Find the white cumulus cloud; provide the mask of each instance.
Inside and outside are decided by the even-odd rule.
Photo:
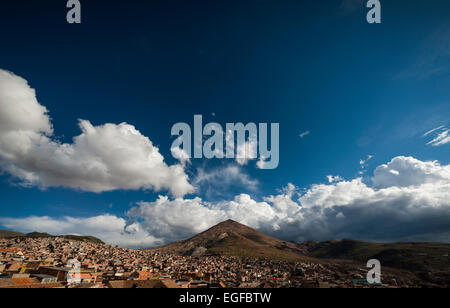
[[[337,176],[329,175],[327,177],[328,182],[331,183],[342,181],[344,180],[341,176]]]
[[[417,186],[422,184],[445,183],[450,182],[450,165],[442,166],[438,161],[430,161],[424,162],[412,157],[407,157],[401,156],[393,159],[388,163],[380,166],[375,169],[372,180],[375,187],[382,188],[393,187],[391,186],[400,187]]]
[[[53,129],[46,108],[37,101],[35,92],[24,79],[4,70],[0,70],[0,168],[21,180],[23,185],[36,185],[44,188],[58,186],[73,188],[93,192],[100,192],[121,189],[138,189],[169,190],[174,196],[179,197],[194,191],[194,187],[190,183],[182,164],[169,166],[164,162],[164,158],[148,138],[144,136],[132,125],[125,123],[94,126],[88,120],[79,120],[81,134],[73,138],[73,144],[61,143],[52,139]]]

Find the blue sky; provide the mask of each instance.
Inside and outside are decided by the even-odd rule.
[[[315,184],[332,185],[325,177],[336,174],[349,182],[360,177],[365,186],[376,188],[372,182],[375,168],[388,163],[395,157],[413,157],[420,163],[438,160],[440,176],[447,181],[450,143],[435,146],[427,143],[450,127],[450,6],[448,1],[382,1],[382,24],[367,24],[365,1],[266,1],[131,1],[113,4],[107,1],[82,1],[82,25],[66,24],[64,1],[15,2],[2,5],[0,16],[0,68],[23,78],[36,90],[37,101],[48,109],[53,127],[53,140],[71,144],[72,138],[81,134],[77,119],[89,120],[94,126],[126,122],[152,141],[169,166],[179,163],[170,154],[172,124],[179,122],[192,123],[194,114],[202,114],[205,122],[280,123],[280,165],[274,170],[257,169],[254,160],[241,167],[232,160],[193,159],[184,171],[194,186],[199,173],[213,174],[208,181],[198,182],[196,193],[184,195],[185,200],[196,198],[212,203],[228,202],[240,194],[246,194],[256,202],[263,202],[268,196],[277,194],[290,183],[296,186],[294,201]],[[47,217],[57,220],[67,216],[83,219],[105,215],[123,218],[128,225],[135,223],[152,237],[164,240],[177,238],[154,233],[139,215],[130,220],[130,209],[136,211],[137,202],[154,202],[160,194],[173,199],[168,189],[116,189],[104,192],[90,192],[58,185],[23,185],[24,179],[4,168],[0,180],[0,218],[3,228],[20,229],[20,218]],[[242,221],[267,232],[287,238],[314,239],[313,231],[295,230],[278,234],[277,223],[250,222],[243,217]],[[448,221],[443,221],[439,236],[428,236],[428,240],[450,240]],[[183,237],[199,231],[195,228],[173,231],[168,219],[163,226]],[[364,238],[386,240],[404,237],[391,234]],[[433,233],[425,227],[421,232],[405,232],[405,237]],[[203,219],[199,228],[208,226],[220,218],[212,220]],[[374,156],[361,168],[360,160],[366,160],[369,155]],[[441,126],[440,130],[424,136],[428,131]],[[343,230],[341,236],[358,234]],[[227,170],[235,172],[227,181]],[[448,202],[442,206],[448,215]]]

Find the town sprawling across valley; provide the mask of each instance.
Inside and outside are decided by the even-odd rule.
[[[442,273],[420,272],[419,274],[404,270],[391,268],[383,270],[381,283],[369,284],[366,278],[369,270],[364,263],[353,261],[318,259],[300,254],[301,249],[306,254],[309,243],[294,249],[294,244],[279,241],[286,246],[269,247],[268,240],[275,246],[279,240],[264,235],[252,229],[234,222],[228,221],[190,239],[154,249],[127,249],[106,244],[92,237],[64,236],[53,236],[35,233],[24,236],[13,236],[0,239],[0,288],[230,288],[352,288],[356,287],[367,288],[383,287],[388,288],[411,287],[448,287],[448,272]],[[230,243],[235,244],[247,237],[258,240],[267,250],[259,250],[244,241],[244,245],[249,245],[256,254],[228,255],[236,251],[236,247],[231,247]],[[213,253],[207,254],[208,248],[190,250],[190,253],[182,252],[180,248],[191,245],[200,245],[203,240]],[[221,246],[230,250],[216,253]],[[272,255],[277,248],[281,253],[277,256]],[[446,263],[449,255],[442,257]],[[216,243],[210,238],[217,237]],[[266,252],[270,257],[263,257]]]

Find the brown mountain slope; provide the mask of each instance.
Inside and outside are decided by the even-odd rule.
[[[249,227],[231,220],[227,220],[187,240],[176,242],[163,246],[152,249],[152,251],[196,256],[203,255],[220,255],[265,258],[276,259],[281,260],[318,261],[303,255],[303,251],[295,244],[283,241],[266,235]]]
[[[0,230],[0,238],[11,238],[15,237],[24,236],[24,234],[22,233],[12,231],[4,230]]]

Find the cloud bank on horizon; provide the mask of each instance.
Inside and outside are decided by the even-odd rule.
[[[33,216],[22,218],[0,217],[0,226],[24,232],[38,231],[56,234],[82,234],[96,236],[109,243],[129,247],[148,247],[186,238],[227,219],[233,219],[273,236],[288,240],[323,240],[345,238],[382,241],[403,240],[428,240],[450,242],[450,165],[442,165],[436,161],[422,161],[412,157],[399,156],[376,168],[368,184],[361,178],[346,180],[338,175],[329,176],[327,184],[314,184],[301,194],[295,185],[289,184],[276,195],[268,195],[258,200],[247,194],[239,194],[229,200],[210,202],[199,197],[183,198],[186,194],[195,192],[195,185],[227,182],[256,188],[259,182],[242,173],[241,167],[247,160],[213,170],[200,170],[191,184],[185,170],[190,162],[180,159],[180,164],[168,166],[156,146],[129,123],[94,126],[88,120],[80,120],[79,125],[82,133],[74,138],[72,144],[60,143],[56,139],[47,109],[37,101],[35,92],[24,79],[4,70],[0,70],[0,168],[19,180],[21,185],[43,187],[62,187],[97,193],[114,190],[167,190],[174,198],[161,194],[156,200],[138,202],[122,217],[107,214],[85,218],[67,216],[60,218],[45,216]],[[443,133],[443,127],[428,133]],[[372,155],[360,163],[363,168]],[[437,141],[441,143],[446,140],[444,136]]]
[[[110,215],[104,215],[87,218],[65,217],[61,219],[48,217],[0,218],[0,224],[8,228],[24,232],[39,230],[55,234],[76,233],[83,229],[83,234],[94,235],[110,243],[128,247],[148,247],[186,238],[227,219],[233,219],[257,229],[267,234],[287,240],[303,241],[308,240],[323,240],[349,238],[376,241],[435,241],[450,242],[450,165],[441,165],[437,162],[424,162],[411,157],[400,156],[377,168],[372,178],[372,185],[365,184],[361,177],[350,180],[339,179],[327,184],[313,184],[306,192],[299,194],[295,186],[291,183],[277,195],[266,196],[260,201],[255,200],[248,194],[237,195],[233,200],[211,203],[200,198],[186,199],[181,198],[173,199],[163,195],[153,202],[139,202],[126,213],[126,219]]]

